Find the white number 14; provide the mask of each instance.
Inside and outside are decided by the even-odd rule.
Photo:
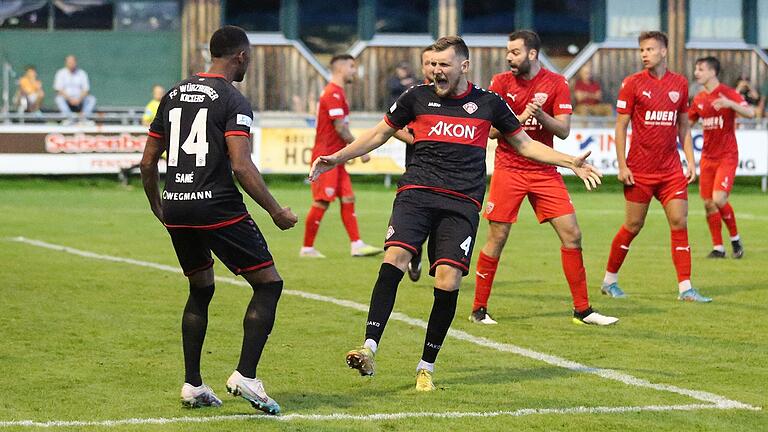
[[[195,156],[197,167],[201,167],[206,165],[206,157],[209,147],[207,140],[207,118],[208,108],[202,108],[197,113],[192,123],[189,134],[180,148],[187,154]],[[174,108],[169,111],[169,119],[171,126],[168,160],[167,166],[177,166],[179,153],[180,135],[182,108]]]

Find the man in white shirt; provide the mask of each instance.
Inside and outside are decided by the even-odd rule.
[[[56,72],[54,84],[54,88],[57,92],[56,103],[61,113],[68,117],[67,122],[73,121],[73,112],[79,112],[81,120],[84,120],[93,113],[96,102],[96,98],[89,94],[90,88],[88,76],[85,71],[77,67],[77,61],[75,55],[68,55],[65,60],[65,67]]]

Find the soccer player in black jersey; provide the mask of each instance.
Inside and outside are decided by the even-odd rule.
[[[180,393],[184,406],[220,406],[221,402],[210,388],[203,383],[200,373],[200,358],[207,327],[208,306],[214,293],[213,251],[234,274],[242,275],[254,289],[243,320],[244,335],[239,364],[226,383],[228,392],[244,397],[256,408],[271,414],[279,414],[280,406],[266,394],[262,382],[256,378],[256,367],[273,325],[283,282],[275,267],[265,239],[249,214],[233,179],[232,172],[247,194],[269,213],[277,226],[284,231],[297,223],[297,216],[288,207],[281,207],[268,190],[251,157],[250,131],[253,115],[250,104],[231,83],[242,81],[250,59],[250,46],[245,32],[238,27],[226,26],[214,32],[210,41],[212,65],[208,73],[199,73],[175,85],[162,99],[156,116],[149,129],[149,135],[141,164],[142,180],[152,211],[168,230],[180,264],[189,281],[189,295],[182,318],[182,330],[185,367],[185,382]],[[161,195],[158,189],[159,178],[157,164],[161,154],[167,151],[167,167],[165,187]]]
[[[397,287],[412,256],[427,238],[431,275],[435,277],[434,301],[428,323],[421,361],[417,367],[416,390],[429,391],[435,389],[432,377],[435,361],[454,316],[461,278],[467,274],[479,220],[479,214],[486,184],[485,155],[489,132],[493,126],[524,156],[542,162],[569,168],[591,188],[600,183],[600,172],[585,162],[588,152],[576,157],[566,155],[528,137],[510,108],[499,95],[480,88],[467,81],[466,74],[469,68],[469,51],[462,38],[451,36],[441,38],[432,45],[433,84],[414,86],[401,96],[378,125],[359,136],[354,142],[334,154],[320,157],[315,161],[310,172],[311,180],[340,163],[369,152],[383,144],[397,131],[410,123],[414,133],[414,156],[399,183],[385,242],[386,252],[372,294],[363,347],[347,352],[346,363],[364,375],[373,375],[375,370],[374,356],[395,301]]]

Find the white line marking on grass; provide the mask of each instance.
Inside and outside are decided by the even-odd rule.
[[[670,392],[713,404],[722,409],[739,409],[760,410],[761,408],[737,401],[712,393],[688,389],[666,384],[658,384],[620,372],[614,370],[591,367],[559,357],[535,351],[510,344],[496,342],[486,338],[475,336],[463,331],[451,329],[447,336],[503,352],[508,352],[556,366],[578,372],[593,374],[603,378],[623,383],[627,385],[648,388],[660,391]],[[9,240],[52,250],[60,251],[79,256],[89,258],[136,265],[176,273],[182,273],[178,268],[160,264],[119,257],[100,254],[22,237],[16,237]],[[285,294],[333,304],[364,312],[368,311],[368,306],[356,302],[295,290],[283,290]],[[406,323],[417,327],[426,328],[427,324],[424,320],[412,318],[402,313],[393,312],[390,319]],[[250,286],[243,280],[228,277],[216,276],[217,281],[244,286]]]
[[[127,425],[159,425],[185,423],[205,423],[227,421],[275,421],[279,422],[302,421],[364,421],[369,422],[398,420],[416,418],[432,418],[443,419],[470,418],[519,417],[534,415],[604,414],[646,412],[690,411],[712,409],[732,409],[718,405],[702,404],[691,404],[689,405],[663,405],[608,407],[593,407],[553,408],[536,409],[528,408],[509,411],[465,412],[409,412],[365,414],[359,415],[339,413],[327,414],[291,414],[279,416],[270,416],[261,414],[245,415],[223,415],[217,416],[154,418],[134,418],[114,420],[92,421],[56,421],[38,422],[29,420],[0,422],[0,427],[111,427]]]

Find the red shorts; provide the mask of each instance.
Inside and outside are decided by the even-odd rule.
[[[631,186],[624,186],[624,196],[627,201],[639,203],[649,203],[654,196],[663,205],[674,199],[679,199],[688,200],[688,194],[687,189],[688,183],[684,175],[683,176],[682,172],[673,174],[633,174],[635,184]]]
[[[354,195],[350,176],[343,165],[340,165],[327,172],[322,174],[318,179],[311,183],[312,196],[314,201],[324,201],[329,202],[333,201],[338,197],[350,197]]]
[[[701,197],[706,200],[711,199],[714,191],[718,190],[728,193],[732,190],[733,184],[738,163],[738,159],[712,159],[702,158],[700,162],[699,193]]]
[[[573,214],[575,210],[566,187],[560,173],[524,172],[496,169],[492,176],[484,217],[490,221],[506,223],[513,223],[517,221],[517,216],[523,199],[527,196],[540,223],[564,215]]]

